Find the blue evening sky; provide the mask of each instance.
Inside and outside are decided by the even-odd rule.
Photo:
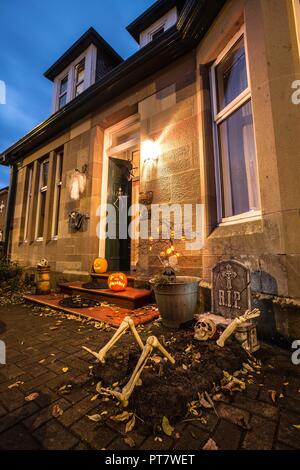
[[[51,108],[52,82],[43,77],[43,73],[92,25],[122,57],[126,58],[133,54],[138,48],[137,44],[124,27],[155,2],[152,0],[12,0],[0,0],[0,79],[6,83],[6,105],[0,104],[0,153],[49,116]],[[8,169],[0,165],[0,188],[9,184]]]

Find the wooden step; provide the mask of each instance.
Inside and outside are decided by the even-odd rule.
[[[136,289],[132,287],[127,287],[126,291],[116,292],[109,289],[87,289],[83,287],[81,282],[70,282],[66,283],[59,283],[58,285],[63,293],[70,295],[81,295],[82,297],[110,303],[123,307],[131,309],[137,309],[153,302],[152,292],[150,290],[142,289]]]

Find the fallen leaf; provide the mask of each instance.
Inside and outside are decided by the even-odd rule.
[[[22,381],[18,381],[8,386],[8,389],[12,389],[21,386],[19,385],[23,385],[25,383]]]
[[[113,416],[110,417],[110,419],[117,422],[121,422],[126,421],[131,417],[133,413],[132,413],[125,411],[123,413]]]
[[[287,382],[283,383],[284,386],[288,386],[289,384],[289,382]]]
[[[173,435],[174,429],[170,424],[168,418],[165,416],[163,416],[162,421],[162,428],[165,434],[169,436]]]
[[[200,398],[199,402],[201,406],[207,409],[210,409],[214,407],[203,397],[201,398]]]
[[[276,398],[277,392],[274,390],[269,390],[268,393],[270,394],[272,402],[274,403],[276,402]]]
[[[39,364],[43,364],[46,360],[47,359],[43,359],[39,361]]]
[[[101,416],[107,415],[108,413],[108,411],[103,411],[102,413],[101,411]]]
[[[296,425],[293,425],[294,428],[299,429],[300,429],[300,424]]]
[[[26,402],[27,401],[32,401],[38,398],[39,397],[39,393],[35,392],[25,397]]]
[[[91,401],[95,401],[98,397],[100,395],[97,394],[95,395],[91,398]]]
[[[64,367],[63,369],[62,367],[62,372],[64,373],[68,372],[69,368],[68,367]]]
[[[127,422],[125,429],[125,433],[131,432],[133,429],[135,425],[136,420],[135,415],[133,415],[130,421]]]
[[[202,449],[205,450],[211,451],[215,450],[219,450],[219,449],[216,443],[213,439],[210,438],[203,447]]]
[[[155,443],[156,442],[158,442],[162,443],[163,441],[163,439],[157,436],[154,438]]]
[[[95,414],[93,415],[87,415],[88,419],[94,422],[98,422],[101,421],[102,418],[101,417],[99,414]]]
[[[136,445],[136,444],[133,438],[132,438],[128,436],[124,438],[124,443],[130,447],[131,448],[135,447]]]
[[[61,407],[57,404],[53,406],[52,412],[52,416],[56,418],[57,418],[63,414],[63,409],[62,411]]]
[[[189,369],[188,368],[185,364],[182,364],[182,368],[185,370]]]

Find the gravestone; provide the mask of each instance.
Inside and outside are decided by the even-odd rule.
[[[235,261],[221,261],[212,269],[212,312],[217,315],[221,315],[225,318],[233,319],[242,315],[249,309],[251,309],[251,299],[250,276],[250,272],[246,266],[239,262]]]

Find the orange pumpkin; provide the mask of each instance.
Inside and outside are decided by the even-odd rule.
[[[106,259],[102,258],[96,258],[93,263],[93,269],[96,274],[102,274],[106,272],[108,268],[108,264]]]
[[[119,273],[114,273],[109,276],[108,281],[108,288],[114,291],[122,291],[126,290],[127,284],[127,278],[125,274],[123,273],[117,272]]]

